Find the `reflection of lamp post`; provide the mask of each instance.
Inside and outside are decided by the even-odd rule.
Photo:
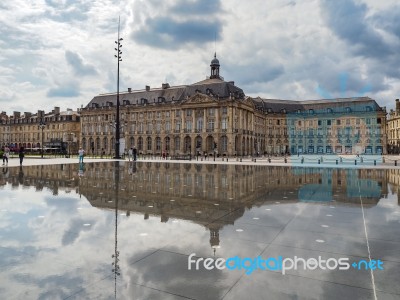
[[[119,159],[121,158],[119,152],[120,140],[119,142],[120,136],[120,131],[121,131],[123,127],[128,125],[126,121],[122,121],[123,123],[124,124],[120,124],[119,118],[117,117],[116,119],[118,118],[118,122],[117,120],[114,122],[110,122],[109,125],[114,128],[115,128],[116,132],[118,132],[118,151],[116,147],[116,154],[114,158]],[[117,143],[116,141],[116,145],[117,147]],[[118,114],[116,115],[118,116]]]
[[[114,56],[117,58],[117,95],[116,116],[116,124],[115,126],[116,130],[115,153],[115,157],[116,159],[120,159],[120,154],[119,150],[120,144],[120,127],[119,110],[120,106],[119,95],[119,69],[120,61],[122,61],[121,57],[122,51],[119,50],[122,46],[120,42],[123,40],[120,36],[120,19],[119,17],[118,32],[118,39],[114,42],[117,44],[117,48],[114,49],[117,51],[117,55]]]
[[[41,141],[41,158],[43,158],[43,151],[44,135],[44,129],[46,125],[46,124],[43,120],[43,118],[42,118],[38,126],[38,128],[42,130]]]

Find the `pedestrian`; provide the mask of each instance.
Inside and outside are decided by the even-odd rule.
[[[3,158],[3,165],[6,165],[4,164],[8,165],[8,161],[10,152],[10,149],[7,145],[4,149]]]
[[[136,161],[137,159],[137,150],[135,146],[133,148],[133,160]]]
[[[19,157],[20,161],[20,165],[21,167],[23,162],[24,156],[24,147],[21,147],[19,150]]]
[[[133,148],[130,148],[128,151],[128,161],[132,160],[130,159],[132,158],[133,160]]]
[[[79,156],[79,163],[83,163],[84,154],[85,152],[82,148],[81,146],[78,152]]]

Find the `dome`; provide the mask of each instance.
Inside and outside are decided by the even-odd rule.
[[[215,52],[214,57],[211,62],[211,65],[218,65],[219,67],[219,61],[216,57],[216,53]]]

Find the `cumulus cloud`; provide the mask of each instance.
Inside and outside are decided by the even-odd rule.
[[[85,63],[80,55],[71,51],[67,50],[65,53],[65,56],[68,63],[72,68],[74,72],[74,74],[83,76],[88,75],[94,75],[98,74],[94,66]]]
[[[233,80],[247,95],[286,99],[313,99],[317,98],[366,95],[391,108],[400,91],[400,57],[397,53],[400,46],[400,9],[395,0],[376,1],[372,0],[302,0],[241,1],[237,0],[178,0],[174,1],[152,0],[141,1],[131,0],[48,0],[44,1],[2,0],[0,5],[3,12],[0,16],[0,70],[0,96],[4,109],[10,112],[17,107],[24,107],[23,111],[51,110],[55,101],[59,101],[61,106],[75,107],[76,103],[85,105],[99,93],[116,91],[116,62],[114,58],[114,42],[117,37],[118,15],[121,16],[121,35],[124,39],[122,61],[120,68],[120,88],[142,89],[145,85],[158,86],[167,79],[172,85],[189,84],[202,80],[211,73],[209,65],[215,50],[221,65],[221,74],[227,80]]]
[[[199,45],[221,39],[223,23],[218,16],[223,13],[220,1],[209,0],[205,1],[195,0],[197,1],[184,1],[180,0],[174,4],[166,7],[158,14],[151,16],[152,12],[157,10],[157,5],[161,4],[156,1],[151,1],[153,10],[146,6],[137,6],[139,10],[142,8],[141,14],[137,13],[137,18],[142,21],[141,25],[132,31],[131,38],[136,42],[153,47],[167,49],[176,49],[180,48],[185,44],[194,44]]]
[[[80,94],[80,90],[79,83],[75,82],[67,82],[65,83],[59,84],[55,87],[54,88],[50,88],[47,93],[47,97],[67,97],[65,98],[74,97],[78,97]]]

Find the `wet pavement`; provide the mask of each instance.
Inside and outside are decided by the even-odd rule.
[[[154,162],[116,162],[48,165],[1,168],[0,179],[0,292],[3,299],[297,299],[400,299],[400,225],[399,170],[367,169],[333,169],[248,165],[237,165]],[[232,270],[227,268],[207,270],[202,263],[197,271],[194,264],[188,269],[189,256],[195,253],[192,259],[207,258],[293,258],[331,260],[348,259],[349,263],[380,260],[384,269],[351,266],[345,270],[321,268],[303,269],[301,262],[297,269],[287,269],[284,275],[280,269],[256,269],[246,275],[246,266]]]

